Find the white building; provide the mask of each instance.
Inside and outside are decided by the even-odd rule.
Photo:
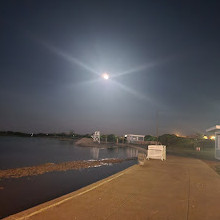
[[[217,125],[208,129],[206,129],[206,132],[210,132],[215,133],[215,158],[219,160],[220,160],[220,125]]]
[[[141,135],[129,134],[125,134],[125,138],[127,141],[127,143],[136,143],[137,144],[144,143],[144,139],[145,135]]]

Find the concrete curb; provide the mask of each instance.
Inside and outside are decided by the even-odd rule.
[[[103,185],[116,179],[134,169],[139,165],[134,165],[124,170],[110,176],[106,178],[91,184],[75,191],[67,194],[63,196],[57,198],[38,205],[28,209],[15,214],[11,215],[7,217],[3,218],[3,220],[25,220],[35,215],[43,212],[49,209],[64,203],[72,199],[87,193]]]

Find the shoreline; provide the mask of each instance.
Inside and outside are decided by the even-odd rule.
[[[202,161],[190,158],[182,158],[170,156],[168,162],[151,160],[146,162],[144,166],[135,165],[101,180],[65,195],[25,210],[16,214],[9,216],[4,219],[68,219],[103,219],[110,215],[110,219],[141,219],[152,218],[152,208],[156,207],[157,213],[156,219],[170,218],[170,216],[177,220],[179,215],[185,217],[189,214],[194,219],[200,219],[205,216],[209,219],[219,219],[218,205],[219,197],[219,184],[219,177],[205,164]],[[193,205],[190,204],[189,209],[187,209],[189,200],[185,197],[193,198]],[[213,212],[206,212],[211,209]],[[214,207],[212,200],[216,204]],[[188,170],[191,172],[182,172]],[[169,200],[172,204],[166,202]],[[188,192],[189,186],[191,190]],[[211,197],[211,200],[207,202]],[[166,207],[164,204],[168,204]]]
[[[126,173],[130,172],[138,166],[139,165],[135,164],[133,165],[128,167],[116,173],[110,175],[106,177],[92,183],[84,186],[80,188],[68,193],[47,201],[41,203],[23,210],[13,214],[8,215],[2,218],[5,220],[10,220],[16,218],[24,220],[26,216],[26,218],[28,218],[35,215],[35,212],[38,212],[38,210],[44,209],[44,208],[52,205],[53,206],[57,203],[61,203],[61,204],[67,200],[69,200],[70,197],[74,196],[78,197],[78,195],[80,195],[99,187],[99,186],[111,181],[111,180],[115,179],[120,176]]]
[[[81,160],[63,162],[59,163],[53,163],[47,162],[43,164],[31,166],[14,168],[6,169],[0,169],[0,180],[3,179],[19,178],[22,177],[42,175],[42,174],[51,172],[60,171],[75,170],[84,169],[92,167],[104,166],[113,164],[117,163],[121,163],[124,161],[134,160],[135,158],[131,157],[129,158],[124,159],[112,158],[108,158],[100,160],[85,160],[79,161]],[[99,143],[95,142],[90,138],[83,138],[76,141],[71,139],[66,138],[64,139],[60,139],[58,140],[65,141],[73,141],[74,145],[79,147],[98,148],[114,148],[121,147],[125,148],[127,147],[136,149],[141,152],[147,153],[147,150],[142,146],[138,146],[130,144],[118,143]]]
[[[0,180],[3,179],[22,178],[20,177],[34,176],[41,175],[45,173],[53,172],[58,171],[62,171],[75,170],[84,169],[88,168],[93,167],[107,166],[112,164],[121,163],[125,161],[134,160],[134,158],[129,158],[125,159],[106,159],[98,160],[78,161],[72,161],[60,163],[56,164],[57,163],[48,163],[36,166],[26,167],[16,168],[12,169],[0,170]]]
[[[102,160],[101,159],[88,161],[83,158],[80,160],[68,159],[70,162],[55,162],[58,164],[51,163],[47,160],[40,164],[32,167],[26,164],[26,167],[14,168],[2,170],[6,176],[0,176],[0,191],[1,195],[0,206],[0,218],[8,216],[21,211],[38,205],[67,194],[73,192],[109,177],[110,176],[118,173],[127,168],[136,164],[136,158],[132,158],[132,155],[124,157],[125,159],[117,159],[111,153],[115,151],[110,151],[111,154],[108,155],[108,151],[102,150],[106,152],[105,156],[100,158],[111,158]],[[86,151],[90,151],[89,146],[92,150],[93,147],[104,148],[126,147],[127,146],[117,146],[113,143],[103,144],[93,143],[90,145],[75,145],[76,140],[68,139],[55,139],[59,142],[65,142],[70,143],[68,146],[72,145],[80,148],[87,147]],[[126,148],[121,150],[126,152]]]
[[[142,145],[137,145],[125,143],[105,143],[101,142],[100,144],[96,142],[93,142],[92,139],[88,138],[83,138],[73,143],[77,146],[84,147],[105,148],[109,148],[120,147],[127,147],[134,148],[145,153],[147,153],[147,149]]]

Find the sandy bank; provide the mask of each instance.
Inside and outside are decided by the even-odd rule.
[[[79,146],[88,147],[105,148],[111,147],[115,146],[115,144],[109,143],[100,143],[94,142],[92,138],[83,138],[81,139],[76,141],[75,144],[75,145]]]
[[[75,145],[79,146],[88,147],[103,148],[120,147],[129,147],[134,148],[140,151],[141,152],[147,153],[146,146],[145,144],[145,146],[139,145],[130,144],[124,143],[125,144],[121,143],[100,143],[100,144],[96,142],[93,141],[92,138],[83,138],[75,142]]]
[[[109,159],[90,161],[73,161],[56,164],[54,163],[49,163],[36,166],[28,167],[16,168],[14,169],[0,170],[0,179],[3,178],[18,178],[27,176],[31,176],[40,175],[48,172],[59,171],[63,171],[80,169],[92,167],[96,167],[100,166],[113,164],[118,163],[120,163],[126,160],[132,160],[132,158],[128,159]]]

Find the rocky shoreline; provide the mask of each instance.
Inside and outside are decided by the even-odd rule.
[[[92,167],[96,167],[118,163],[120,163],[127,160],[134,160],[134,158],[120,159],[115,158],[111,159],[96,160],[80,161],[72,161],[60,163],[56,164],[57,163],[49,163],[43,164],[36,166],[26,167],[16,168],[12,169],[0,170],[0,179],[17,178],[29,176],[34,176],[39,175],[50,172],[59,171],[75,170],[79,169],[83,169]],[[106,148],[110,148],[119,146],[124,147],[128,147],[128,145],[124,144],[116,144],[118,145],[111,143],[100,143],[95,142],[90,138],[83,138],[73,143],[77,146],[84,147]],[[129,147],[132,147],[144,152],[147,150],[142,148],[141,147],[129,145]]]
[[[96,167],[118,163],[129,160],[133,160],[135,158],[130,158],[126,159],[107,159],[99,160],[79,161],[75,161],[65,162],[57,164],[53,163],[48,163],[36,166],[28,167],[15,168],[13,169],[0,170],[0,179],[16,178],[39,175],[50,172],[59,171],[75,170],[79,169],[83,169],[92,167]]]
[[[106,143],[100,142],[102,143],[95,142],[91,139],[93,138],[83,138],[79,140],[78,140],[74,143],[76,146],[87,147],[103,148],[108,148],[116,146],[116,144],[112,143]]]

